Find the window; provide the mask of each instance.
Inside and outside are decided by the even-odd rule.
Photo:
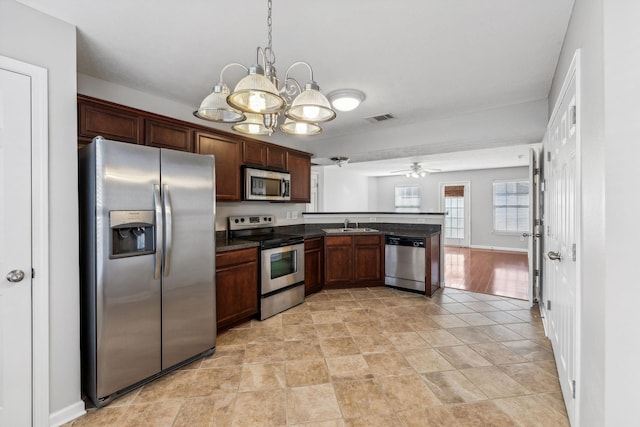
[[[529,231],[529,198],[530,184],[528,180],[520,180],[518,181],[502,181],[493,183],[493,200],[494,222],[494,231],[498,232],[515,233]]]
[[[420,212],[420,188],[417,186],[395,186],[395,212]]]

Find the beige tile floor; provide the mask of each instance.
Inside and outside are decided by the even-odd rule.
[[[569,426],[561,394],[550,344],[545,337],[537,310],[528,310],[526,302],[447,288],[440,291],[431,299],[410,293],[382,288],[325,291],[308,297],[303,304],[264,321],[252,321],[218,335],[216,353],[131,392],[99,410],[93,410],[69,424],[75,426],[394,426]]]

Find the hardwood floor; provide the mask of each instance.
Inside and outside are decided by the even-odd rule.
[[[528,299],[528,260],[527,253],[498,251],[445,246],[445,286],[452,288],[487,294],[526,300]]]

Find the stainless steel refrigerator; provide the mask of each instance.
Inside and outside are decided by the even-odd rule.
[[[115,397],[215,349],[216,335],[215,288],[215,180],[213,157],[112,141],[97,137],[90,145],[80,150],[79,173],[81,240],[81,288],[82,372],[84,393],[97,407],[102,406]]]

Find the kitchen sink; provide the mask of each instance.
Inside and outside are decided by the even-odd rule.
[[[379,230],[371,228],[334,228],[330,229],[323,229],[324,232],[330,234],[354,233],[379,232]]]

